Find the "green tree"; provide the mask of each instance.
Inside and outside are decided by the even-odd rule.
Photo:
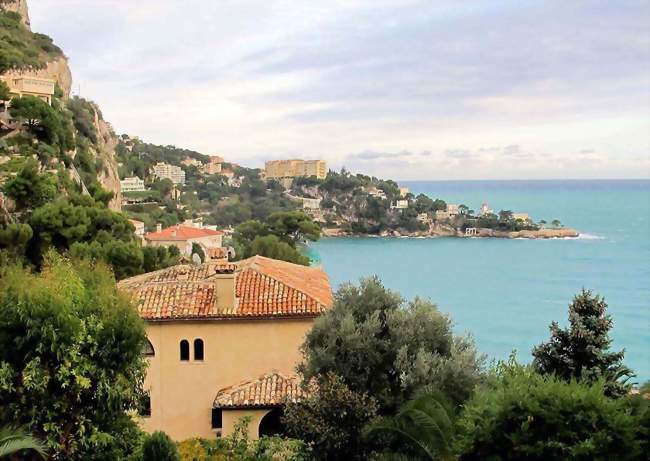
[[[4,186],[4,192],[15,201],[17,209],[21,211],[32,210],[45,204],[53,200],[57,194],[57,185],[56,178],[50,174],[40,174],[37,161],[28,161],[14,178],[9,179]]]
[[[333,308],[316,320],[303,345],[304,360],[299,367],[306,379],[319,378],[331,372],[339,376],[355,392],[366,393],[378,401],[380,415],[394,414],[401,405],[418,391],[426,387],[440,392],[455,405],[467,399],[481,375],[482,357],[478,356],[471,338],[453,336],[451,319],[440,312],[434,304],[417,298],[406,304],[398,293],[387,290],[376,278],[361,280],[360,286],[345,284],[337,291]]]
[[[128,298],[117,292],[113,276],[104,266],[80,262],[73,264],[52,253],[40,274],[32,274],[19,268],[9,268],[0,280],[0,424],[18,424],[26,427],[52,449],[54,459],[83,460],[121,460],[127,457],[138,442],[139,432],[128,411],[135,411],[141,396],[146,364],[141,352],[145,340],[144,325]]]
[[[250,246],[245,251],[245,257],[250,257],[256,255],[264,256],[274,259],[286,261],[297,264],[305,265],[309,265],[309,258],[303,255],[296,249],[287,243],[280,240],[276,235],[269,235],[265,236],[259,236],[254,239]]]
[[[179,461],[179,455],[176,445],[166,433],[157,431],[146,437],[143,443],[142,450],[142,461]]]
[[[200,258],[201,262],[204,262],[206,258],[205,252],[204,252],[202,247],[198,243],[194,242],[192,244],[191,254],[197,254]]]
[[[405,403],[400,409],[395,416],[379,418],[371,423],[365,430],[366,436],[371,438],[384,435],[396,437],[400,453],[406,452],[408,447],[414,451],[413,458],[431,460],[453,459],[454,421],[454,410],[444,398],[434,393],[427,393],[419,397]]]
[[[11,102],[9,112],[12,117],[22,121],[29,131],[40,139],[51,145],[58,145],[62,151],[72,147],[68,142],[70,138],[67,134],[60,114],[52,107],[44,101],[37,97],[33,96],[25,96],[17,98],[13,98]]]
[[[11,459],[16,456],[21,452],[30,451],[36,452],[41,458],[46,459],[46,447],[37,439],[23,431],[7,427],[0,427],[0,459]]]
[[[33,235],[33,232],[30,226],[26,224],[12,223],[5,226],[0,226],[0,250],[4,251],[9,256],[11,261],[15,262],[19,262],[23,260],[27,246]]]
[[[551,337],[549,341],[541,344],[533,349],[534,365],[539,372],[546,374],[554,374],[567,381],[573,378],[594,382],[604,380],[608,394],[615,396],[625,395],[631,386],[625,382],[634,375],[630,369],[623,364],[624,351],[614,352],[609,351],[612,341],[608,335],[612,325],[612,317],[606,314],[607,304],[604,299],[591,291],[584,289],[573,298],[569,308],[569,328],[562,329],[555,321],[550,326]]]
[[[557,219],[554,219],[551,224],[552,224],[553,227],[557,228],[561,226],[561,221]]]
[[[0,81],[0,101],[7,101],[11,99],[9,88],[5,82],[1,80]]]
[[[309,216],[302,212],[298,211],[293,211],[289,212],[277,212],[270,215],[266,221],[269,232],[295,248],[297,244],[306,240],[317,241],[320,237],[320,227]]]
[[[318,387],[309,397],[301,402],[287,404],[283,419],[289,435],[300,439],[312,445],[314,449],[313,458],[318,461],[341,460],[367,460],[369,450],[363,442],[361,434],[364,426],[376,415],[377,407],[375,400],[367,395],[352,391],[340,378],[333,374],[326,374]]]
[[[640,455],[640,442],[635,439],[638,420],[629,414],[625,399],[611,399],[607,397],[602,381],[591,385],[573,380],[567,382],[552,375],[543,376],[526,367],[512,364],[499,365],[489,386],[480,389],[465,405],[458,424],[459,430],[458,446],[461,461],[503,460],[524,461],[547,461],[636,460]]]

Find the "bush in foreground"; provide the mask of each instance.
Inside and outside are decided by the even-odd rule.
[[[0,425],[9,424],[23,426],[48,445],[55,459],[78,460],[124,460],[139,442],[140,433],[128,412],[136,409],[140,398],[146,365],[140,351],[145,340],[143,323],[128,300],[117,292],[113,276],[104,265],[94,266],[80,261],[74,265],[50,252],[41,274],[32,274],[19,268],[9,268],[0,279]]]
[[[459,448],[461,461],[496,460],[555,461],[574,460],[640,460],[640,442],[636,435],[640,421],[630,413],[628,403],[625,399],[611,399],[606,395],[604,382],[592,384],[574,381],[567,382],[554,376],[542,376],[530,368],[512,363],[499,365],[491,385],[479,390],[465,406],[459,421]]]

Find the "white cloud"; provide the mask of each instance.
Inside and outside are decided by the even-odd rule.
[[[128,132],[155,143],[180,145],[207,153],[217,152],[234,161],[258,165],[266,158],[289,156],[324,157],[336,168],[344,164],[374,174],[401,179],[563,177],[649,177],[650,128],[647,83],[650,76],[649,5],[637,2],[568,4],[554,1],[526,6],[514,1],[474,2],[407,0],[312,1],[262,0],[183,1],[171,0],[30,0],[33,29],[52,35],[70,57],[75,83],[83,95],[97,101],[118,132]]]

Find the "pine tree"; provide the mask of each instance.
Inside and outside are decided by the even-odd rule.
[[[573,300],[569,307],[569,328],[561,329],[557,322],[553,322],[550,327],[551,335],[550,341],[541,344],[533,349],[534,367],[543,374],[553,374],[568,381],[573,378],[591,382],[601,379],[605,381],[607,394],[615,397],[625,395],[631,386],[626,382],[634,376],[633,371],[623,364],[624,350],[617,352],[609,351],[611,340],[608,333],[612,326],[612,317],[606,314],[607,304],[603,298],[584,288]]]

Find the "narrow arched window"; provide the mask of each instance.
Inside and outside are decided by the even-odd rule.
[[[189,361],[190,357],[190,351],[189,342],[186,340],[182,340],[180,343],[180,360],[183,361]]]
[[[151,342],[150,342],[147,337],[143,346],[143,354],[147,357],[151,357],[155,356],[155,351]]]
[[[204,359],[204,343],[202,339],[195,339],[194,342],[194,360],[199,361],[205,360]]]

